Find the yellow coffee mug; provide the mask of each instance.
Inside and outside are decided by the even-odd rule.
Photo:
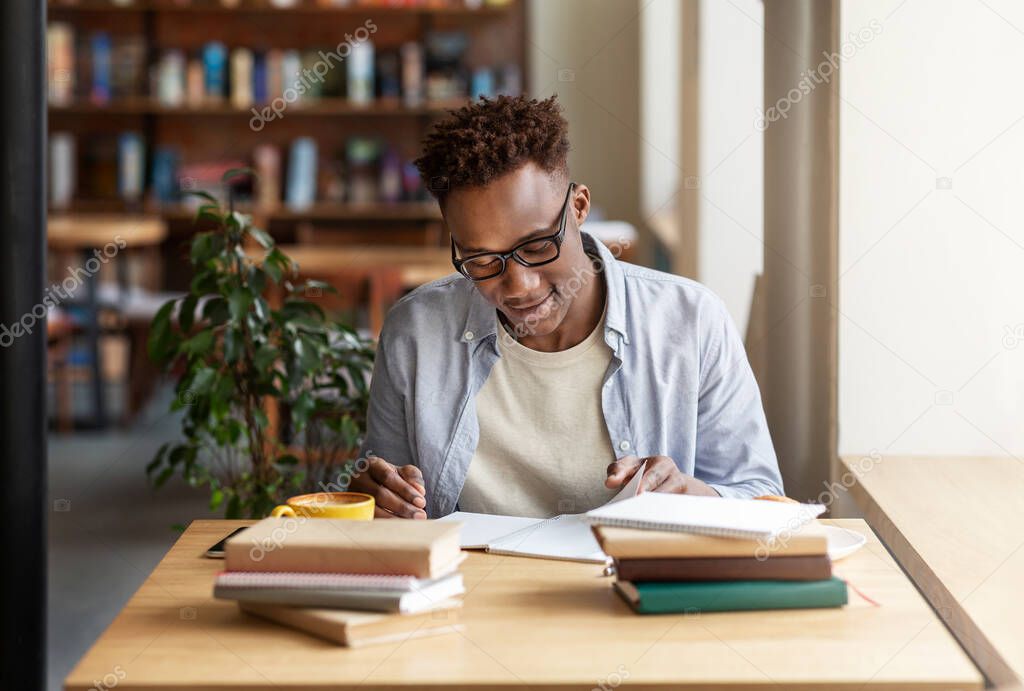
[[[375,501],[371,495],[354,492],[320,492],[295,496],[286,500],[286,504],[275,507],[271,513],[271,517],[302,517],[359,520],[373,520]]]

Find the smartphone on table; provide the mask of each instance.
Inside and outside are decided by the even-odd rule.
[[[212,546],[205,552],[205,556],[209,558],[224,558],[225,554],[225,545],[228,540],[235,535],[247,529],[247,527],[241,527],[236,529]]]

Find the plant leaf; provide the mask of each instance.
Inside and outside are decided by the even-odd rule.
[[[169,478],[170,478],[174,471],[173,467],[168,466],[157,476],[153,483],[155,488],[158,488],[164,485]]]
[[[247,291],[241,288],[236,288],[229,297],[229,306],[231,318],[236,321],[241,322],[251,305],[254,297]]]
[[[261,295],[264,291],[266,287],[266,282],[267,274],[264,269],[256,265],[250,267],[248,274],[248,280],[249,288],[254,296]]]
[[[236,519],[241,517],[241,502],[239,496],[233,493],[228,501],[225,513],[225,518],[230,519]]]
[[[275,245],[273,238],[265,231],[259,228],[254,227],[250,227],[247,232],[265,249],[271,249]]]
[[[191,331],[194,321],[195,309],[199,298],[194,294],[190,294],[181,300],[178,314],[179,328],[186,334]]]
[[[167,301],[156,313],[150,327],[150,332],[147,344],[147,351],[151,360],[162,363],[168,359],[173,350],[172,345],[173,341],[170,320],[171,313],[177,300]]]
[[[239,168],[233,168],[228,170],[222,175],[221,180],[222,183],[228,183],[238,177],[247,177],[258,178],[256,173],[251,167],[243,167]]]
[[[145,470],[147,476],[151,476],[154,470],[161,464],[170,445],[170,442],[166,442],[160,446],[152,461],[146,466]]]
[[[193,356],[201,356],[209,354],[213,349],[215,333],[210,330],[199,331],[195,336],[184,341],[181,346],[182,350]]]
[[[194,196],[199,197],[205,199],[215,205],[219,205],[218,201],[213,195],[208,192],[201,190],[190,190],[185,193],[189,196]]]
[[[204,271],[197,272],[190,284],[190,292],[195,295],[200,296],[216,292],[218,288],[217,274],[213,271]]]
[[[223,297],[219,297],[210,298],[205,304],[202,311],[203,317],[209,321],[212,326],[219,326],[228,320],[230,313],[227,302]]]

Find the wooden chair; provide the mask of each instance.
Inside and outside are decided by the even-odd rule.
[[[63,434],[73,430],[72,385],[69,364],[69,356],[74,333],[74,327],[70,320],[59,311],[55,311],[47,318],[47,353],[49,377],[54,385],[54,394],[56,429]]]

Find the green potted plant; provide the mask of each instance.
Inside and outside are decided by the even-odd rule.
[[[165,303],[153,318],[148,345],[150,358],[176,374],[176,397],[170,408],[182,411],[182,439],[162,445],[145,471],[157,488],[177,472],[193,487],[209,487],[211,510],[223,507],[225,518],[263,517],[287,496],[317,489],[337,466],[354,457],[364,436],[369,374],[373,363],[373,345],[350,327],[332,320],[304,295],[312,288],[317,293],[333,290],[321,281],[294,282],[297,268],[267,233],[253,226],[251,217],[220,204],[211,194],[196,193],[203,201],[196,218],[213,226],[212,230],[196,233],[191,243],[190,261],[194,274],[188,294]],[[251,172],[233,169],[222,180],[229,188],[233,179]],[[271,305],[269,291],[281,297]]]

